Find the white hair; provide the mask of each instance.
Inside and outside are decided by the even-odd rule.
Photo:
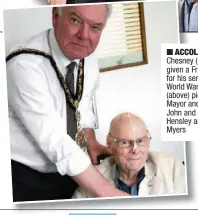
[[[62,16],[62,7],[58,7],[58,15],[61,16]]]
[[[108,20],[112,13],[112,4],[106,4],[107,12],[107,20]]]
[[[104,4],[106,5],[107,13],[107,17],[106,22],[108,20],[111,15],[112,11],[112,5],[110,4]],[[61,16],[62,16],[62,8],[64,7],[58,7],[58,15]]]

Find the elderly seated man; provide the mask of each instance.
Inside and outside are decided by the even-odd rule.
[[[183,164],[177,159],[174,156],[163,153],[149,152],[149,148],[151,137],[144,122],[138,117],[130,113],[122,113],[114,118],[111,123],[109,133],[107,137],[107,142],[109,149],[113,156],[106,159],[100,164],[97,167],[100,172],[111,184],[119,189],[128,193],[133,196],[163,195],[164,194],[185,194],[186,190],[185,185],[185,169]],[[93,196],[85,190],[80,187],[74,192],[73,198],[92,198]]]

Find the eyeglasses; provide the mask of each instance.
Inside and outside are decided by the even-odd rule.
[[[152,139],[150,134],[148,130],[147,132],[147,135],[144,136],[135,140],[119,139],[119,140],[114,138],[111,134],[111,133],[108,134],[113,140],[120,148],[129,148],[133,146],[135,142],[138,146],[143,146],[149,141]]]

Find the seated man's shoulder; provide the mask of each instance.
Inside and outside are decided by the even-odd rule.
[[[115,159],[113,157],[109,157],[105,159],[104,159],[100,164],[95,166],[101,174],[105,175],[105,173],[109,172],[110,168],[111,168],[113,167],[115,163]]]
[[[165,190],[169,193],[173,193],[172,192],[180,194],[186,192],[185,166],[180,159],[173,155],[165,153],[154,152],[150,152],[152,153],[149,153],[149,159],[153,165],[149,165],[149,162],[148,164],[149,170],[154,170],[155,174],[158,178],[160,178]],[[172,187],[172,190],[169,188]]]
[[[174,165],[176,161],[180,163],[182,163],[182,161],[181,161],[174,155],[168,153],[160,152],[150,152],[149,155],[149,160],[157,166],[165,165],[174,166]]]

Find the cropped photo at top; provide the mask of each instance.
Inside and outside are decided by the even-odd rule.
[[[81,4],[86,3],[96,3],[111,2],[119,2],[126,1],[124,2],[129,1],[129,2],[131,1],[135,1],[133,0],[48,0],[48,3],[52,5],[65,4],[79,4],[83,3]],[[134,0],[137,1],[139,0]]]
[[[179,18],[180,32],[198,32],[198,0],[180,0],[178,1],[179,5]]]
[[[111,3],[116,2],[114,3],[125,2],[142,2],[146,0],[10,0],[8,1],[2,1],[1,6],[2,4],[2,8],[8,9],[21,8],[29,8],[43,6],[47,5],[56,6],[62,6],[66,4],[68,5],[75,4],[88,4],[109,3],[107,2]]]
[[[10,145],[10,159],[11,165],[13,202],[52,201],[63,199],[95,198],[136,197],[141,196],[188,195],[186,176],[186,162],[185,145],[183,141],[176,142],[171,141],[165,142],[161,141],[160,130],[161,120],[160,63],[161,43],[178,43],[177,8],[175,1],[141,2],[131,2],[126,3],[79,5],[13,9],[3,10],[5,40],[8,110]]]

